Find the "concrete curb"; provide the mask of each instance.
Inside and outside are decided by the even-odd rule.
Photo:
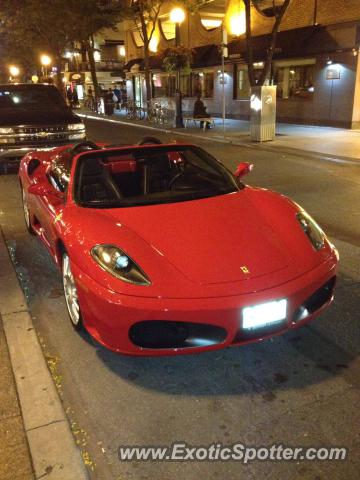
[[[50,480],[88,480],[89,476],[83,463],[80,451],[75,442],[61,401],[46,363],[22,290],[20,286],[5,243],[3,233],[0,226],[0,311],[2,318],[24,423],[25,430],[34,467],[36,479],[44,477]]]
[[[258,150],[281,154],[285,154],[297,156],[306,156],[310,158],[341,164],[347,164],[360,165],[360,160],[352,157],[333,155],[326,153],[287,147],[272,146],[259,143],[250,143],[228,137],[199,135],[195,133],[191,133],[181,130],[169,129],[131,122],[118,119],[109,118],[94,114],[77,113],[77,115],[85,119],[102,121],[108,123],[131,126],[137,128],[145,129],[158,132],[193,138],[238,146],[245,148]]]

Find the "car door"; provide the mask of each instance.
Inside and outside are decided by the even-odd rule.
[[[55,255],[56,249],[56,243],[58,238],[56,226],[56,223],[61,220],[62,214],[66,204],[66,195],[69,178],[71,159],[63,158],[55,162],[50,166],[46,175],[46,180],[49,184],[50,190],[53,190],[54,194],[37,197],[37,216],[40,228],[38,233],[43,242],[53,255]]]

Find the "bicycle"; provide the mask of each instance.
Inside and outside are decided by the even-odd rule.
[[[89,108],[91,110],[96,113],[101,113],[101,100],[100,98],[96,99],[92,96],[88,96],[85,100],[84,105],[85,108]]]

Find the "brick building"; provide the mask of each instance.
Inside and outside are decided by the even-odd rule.
[[[292,0],[281,26],[271,71],[271,83],[277,86],[278,105],[277,109],[278,121],[339,126],[353,128],[360,126],[360,0]],[[180,28],[181,44],[194,49],[191,71],[181,74],[181,84],[184,111],[191,112],[196,94],[201,92],[210,113],[215,116],[221,116],[224,91],[227,118],[249,118],[250,89],[247,75],[245,35],[237,37],[227,34],[228,55],[225,61],[225,75],[222,74],[220,46],[222,40],[224,19],[230,4],[224,0],[205,1],[195,14],[187,12],[186,17]],[[175,78],[173,73],[165,73],[159,53],[174,44],[175,27],[169,20],[170,4],[161,12],[151,45],[153,52],[151,60],[153,96],[174,109]],[[145,93],[143,66],[143,51],[141,38],[134,24],[129,23],[125,28],[125,43],[127,66],[127,82],[128,96],[144,103]],[[255,66],[260,72],[266,55],[273,18],[253,8],[252,17],[252,28],[254,36]],[[241,5],[241,0],[231,0],[232,6],[236,1]]]

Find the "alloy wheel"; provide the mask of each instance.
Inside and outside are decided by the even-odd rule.
[[[74,279],[71,269],[70,260],[68,255],[65,252],[63,255],[62,263],[63,285],[65,298],[69,315],[74,328],[80,329],[82,325],[81,315],[76,285]]]

